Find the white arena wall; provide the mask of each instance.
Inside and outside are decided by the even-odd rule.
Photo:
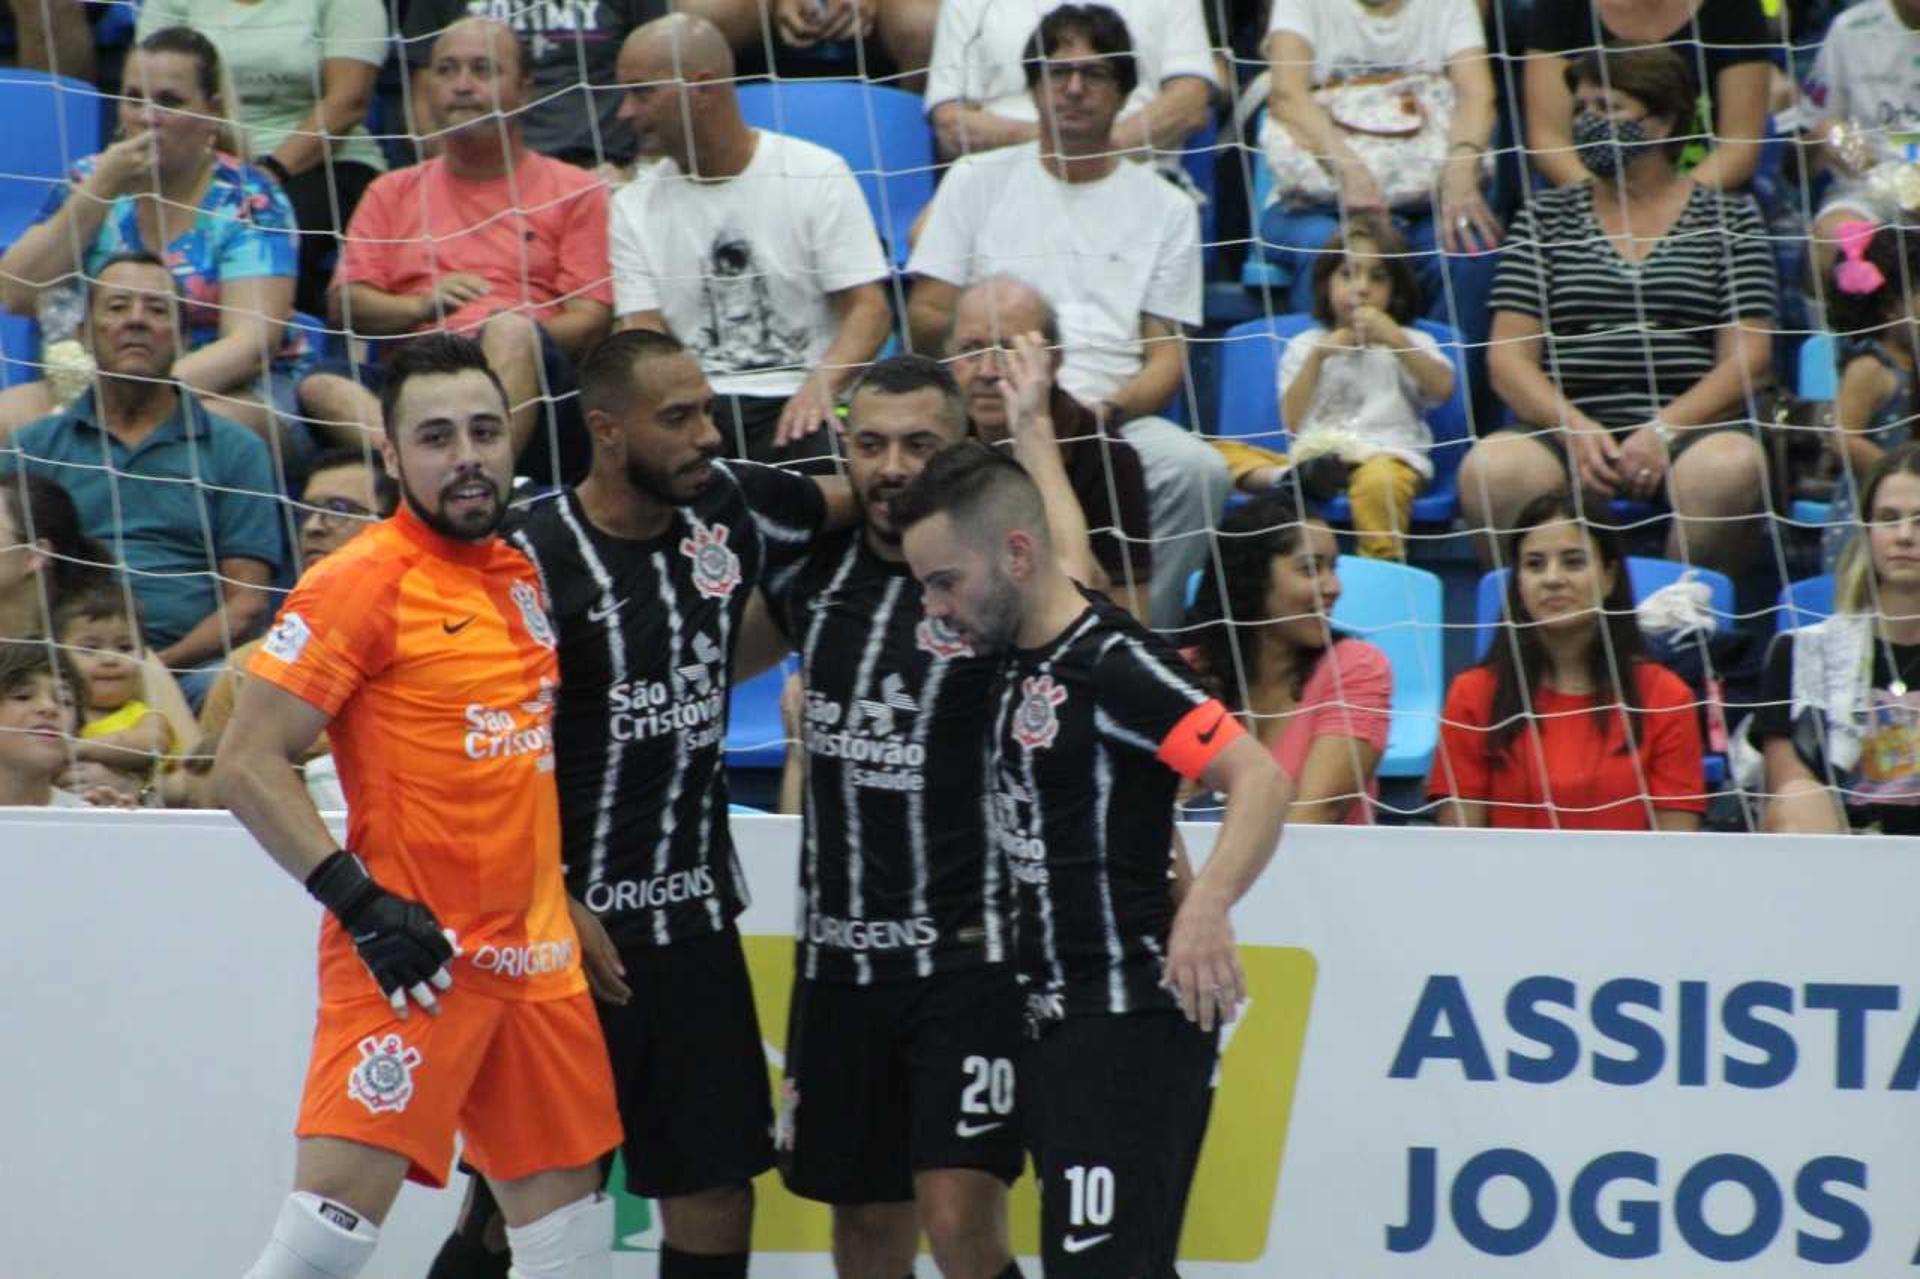
[[[1871,1277],[1912,1273],[1920,1240],[1920,927],[1920,856],[1901,840],[1304,829],[1289,832],[1273,868],[1237,912],[1254,999],[1228,1045],[1208,1148],[1190,1211],[1183,1276],[1237,1276],[1801,1276],[1836,1267]],[[0,967],[9,977],[0,1065],[0,1205],[7,1279],[200,1279],[239,1275],[258,1251],[291,1176],[291,1126],[311,1028],[315,907],[224,814],[0,811]],[[756,901],[743,920],[771,1064],[784,1041],[797,827],[791,818],[739,818],[735,825]],[[825,1216],[762,1181],[756,1276],[827,1276]],[[368,1275],[396,1279],[422,1276],[455,1207],[455,1195],[407,1189]],[[623,1203],[619,1276],[654,1274],[649,1211]],[[1023,1188],[1015,1217],[1024,1251],[1033,1249],[1033,1203]],[[1187,839],[1201,856],[1214,828],[1193,826]]]

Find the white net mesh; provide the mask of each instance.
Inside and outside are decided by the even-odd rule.
[[[99,559],[133,585],[152,647],[195,682],[261,626],[260,590],[290,582],[307,526],[351,527],[353,496],[301,500],[318,449],[371,450],[378,414],[354,378],[387,338],[516,312],[546,328],[545,347],[508,386],[529,407],[525,464],[546,485],[568,473],[565,369],[610,317],[645,311],[699,349],[684,299],[708,308],[708,366],[738,442],[816,379],[830,399],[883,347],[943,348],[954,288],[1000,271],[1038,284],[1060,321],[1065,389],[1130,421],[1152,519],[1144,533],[1111,471],[1088,523],[1193,572],[1204,616],[1180,625],[1188,583],[1117,571],[1275,746],[1323,819],[1396,819],[1454,792],[1467,819],[1618,825],[1756,820],[1735,798],[1806,779],[1897,806],[1907,772],[1902,629],[1877,631],[1879,662],[1827,743],[1795,694],[1754,745],[1798,735],[1797,763],[1746,771],[1724,730],[1757,704],[1783,587],[1829,570],[1870,465],[1911,434],[1910,251],[1894,228],[1920,199],[1913,32],[1892,9],[1707,0],[1674,31],[1607,30],[1591,5],[1273,0],[1269,12],[1196,0],[1128,0],[1137,89],[1109,82],[1096,35],[1079,28],[1038,73],[1041,93],[1117,98],[1107,147],[1073,141],[1074,109],[1040,119],[1021,56],[1044,6],[1017,0],[706,2],[727,62],[698,41],[675,42],[655,78],[628,84],[620,42],[657,9],[597,0],[490,6],[522,43],[453,50],[441,39],[469,5],[148,3],[148,8],[23,0],[15,7],[20,69],[0,71],[0,195],[4,464],[66,484],[80,505],[79,527],[10,478],[5,532],[62,563]],[[127,248],[161,252],[186,305],[171,375],[246,434],[173,453],[28,423],[65,400],[96,421],[81,290]],[[860,196],[802,154],[752,180],[715,225],[666,236],[646,216],[694,218],[693,183],[647,185],[652,151],[679,155],[735,104],[748,124],[817,143],[844,161]],[[1200,234],[1176,244],[1142,220],[1153,200],[1092,205],[1027,177],[998,187],[979,176],[1033,138],[1168,178]],[[1604,604],[1610,566],[1525,558],[1473,530],[1510,524],[1569,464],[1599,484],[1574,489],[1579,513],[1617,529],[1625,587]],[[477,128],[510,145],[467,188],[421,183],[363,201],[374,177],[462,149]],[[52,635],[66,574],[0,571],[0,608],[15,636]],[[1325,539],[1258,495],[1306,479],[1346,549],[1399,554],[1321,565]],[[218,85],[203,84],[184,42],[141,53],[130,41],[177,23],[195,26],[226,58]],[[1219,449],[1232,497],[1139,422],[1165,418]],[[740,699],[737,746],[778,739],[772,679]],[[1316,640],[1312,595],[1337,569],[1344,585],[1331,621],[1384,657]],[[1517,567],[1522,610],[1585,608],[1581,625],[1505,626],[1505,572]],[[1647,650],[1676,673],[1649,693],[1617,613],[1638,602]],[[835,224],[861,223],[799,253],[759,238],[778,213],[814,230]],[[849,316],[867,284],[885,303],[867,343]],[[1586,57],[1630,42],[1671,50],[1672,63]],[[1893,614],[1905,597],[1872,572],[1858,597]],[[1626,169],[1583,194],[1574,179],[1613,161]],[[1026,236],[976,232],[1013,207]],[[556,176],[548,161],[594,177],[590,195]],[[182,722],[171,750],[192,754],[200,729]],[[1634,716],[1596,717],[1626,687]],[[528,64],[525,85],[480,63]],[[106,87],[25,69],[53,65]]]

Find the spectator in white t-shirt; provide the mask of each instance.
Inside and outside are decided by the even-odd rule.
[[[1884,224],[1902,221],[1902,202],[1895,179],[1920,155],[1920,0],[1865,0],[1835,17],[1806,82],[1804,96],[1817,121],[1809,132],[1821,143],[1819,157],[1836,176],[1814,221],[1817,278],[1825,279],[1832,265],[1839,225],[1855,219]]]
[[[936,30],[924,101],[944,158],[1035,141],[1040,136],[1037,112],[1023,62],[1035,25],[1059,0],[943,0]],[[1146,147],[1170,152],[1207,123],[1214,94],[1221,88],[1221,79],[1199,0],[1117,0],[1112,6],[1129,31],[1139,76],[1111,130],[1106,150],[1131,151]]]
[[[869,209],[845,160],[818,145],[745,124],[735,91],[733,57],[720,31],[702,19],[672,14],[631,33],[619,57],[619,75],[627,89],[619,113],[634,131],[642,151],[664,156],[614,197],[609,252],[620,328],[644,327],[672,334],[697,355],[721,403],[715,413],[733,455],[774,462],[831,452],[835,432],[817,428],[832,423],[839,394],[886,341],[892,320],[883,283],[889,271]]]
[[[1127,163],[1108,146],[1113,123],[1138,82],[1128,32],[1119,14],[1102,5],[1065,5],[1046,16],[1033,36],[1026,69],[1041,124],[1041,140],[965,157],[954,164],[936,194],[907,270],[916,277],[909,300],[909,325],[915,350],[940,351],[960,290],[991,275],[1012,274],[1034,286],[1056,310],[1065,349],[1057,383],[1077,400],[1100,411],[1108,427],[1118,425],[1142,458],[1156,543],[1151,594],[1154,625],[1174,627],[1183,615],[1186,577],[1205,559],[1210,529],[1228,490],[1226,464],[1203,440],[1161,416],[1185,382],[1184,328],[1202,320],[1202,272],[1197,210],[1190,198],[1151,167]]]
[[[1313,268],[1322,247],[1342,231],[1348,218],[1363,212],[1388,214],[1409,248],[1429,316],[1457,327],[1469,343],[1483,342],[1500,225],[1483,198],[1486,156],[1495,121],[1494,85],[1481,18],[1472,0],[1273,0],[1266,49],[1273,80],[1262,141],[1276,177],[1270,202],[1260,215],[1259,228],[1268,258],[1291,274],[1290,308],[1298,313],[1313,310]],[[1417,135],[1394,144],[1373,132],[1360,93],[1390,91],[1389,104],[1414,100],[1428,123]]]

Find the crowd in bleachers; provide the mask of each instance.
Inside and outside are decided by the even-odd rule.
[[[0,644],[0,801],[197,802],[243,651],[299,570],[396,504],[377,463],[382,360],[413,335],[450,328],[479,338],[511,397],[523,481],[534,490],[579,479],[587,459],[573,370],[615,328],[669,331],[701,358],[733,456],[830,470],[843,396],[866,364],[897,348],[950,359],[982,439],[1004,439],[997,379],[1010,334],[1040,331],[1054,350],[1052,414],[1111,595],[1177,641],[1297,781],[1296,820],[1691,830],[1706,820],[1779,830],[1909,829],[1920,798],[1920,460],[1914,449],[1920,237],[1920,1],[1501,0],[1119,0],[1111,7],[1008,0],[686,0],[397,0],[16,0],[0,152]],[[1837,589],[1787,637],[1782,588],[1826,572]]]

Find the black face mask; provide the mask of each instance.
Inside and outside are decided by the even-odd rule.
[[[1626,162],[1629,149],[1645,145],[1648,140],[1644,119],[1616,120],[1595,112],[1582,112],[1573,120],[1572,137],[1580,161],[1595,176],[1604,178],[1616,175]]]

